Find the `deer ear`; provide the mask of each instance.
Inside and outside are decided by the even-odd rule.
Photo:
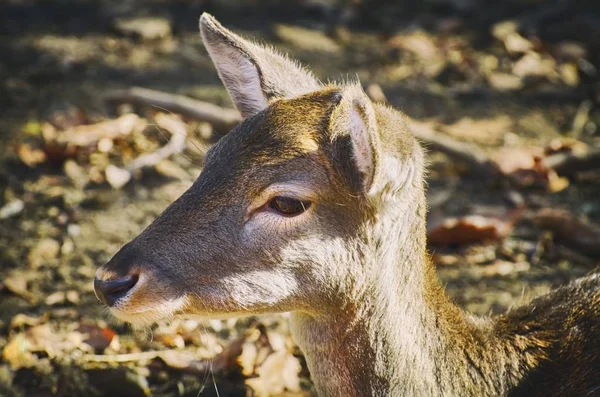
[[[380,160],[380,147],[377,123],[371,102],[359,85],[343,88],[341,98],[331,115],[330,124],[330,130],[332,134],[332,139],[347,136],[351,143],[353,164],[360,175],[360,183],[364,192],[368,194],[374,192]]]
[[[253,115],[266,108],[273,99],[298,96],[319,89],[320,84],[310,73],[296,63],[268,48],[256,44],[244,39],[225,28],[210,14],[204,13],[200,19],[200,31],[205,46],[217,70],[235,105],[244,118]]]

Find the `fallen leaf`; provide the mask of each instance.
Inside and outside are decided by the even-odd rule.
[[[558,192],[568,187],[569,183],[568,179],[561,177],[552,169],[545,166],[543,161],[545,156],[542,148],[537,147],[525,149],[507,148],[501,149],[495,154],[494,159],[500,170],[515,184],[522,187],[542,187],[551,192]]]
[[[428,233],[428,239],[431,244],[441,246],[469,244],[488,241],[500,240],[508,235],[512,230],[512,222],[499,219],[477,215],[470,215],[459,218],[446,218],[436,225],[432,225]]]
[[[71,290],[66,293],[66,300],[71,303],[75,305],[79,303],[80,301],[80,297],[78,292],[74,290]]]
[[[0,219],[6,219],[17,215],[22,212],[25,206],[23,201],[19,199],[15,199],[10,201],[0,208]]]
[[[530,270],[530,264],[527,262],[518,262],[516,263],[498,260],[493,263],[485,266],[481,269],[484,276],[488,277],[492,277],[497,275],[504,276],[511,274],[525,272]]]
[[[26,326],[35,326],[47,321],[47,316],[35,317],[31,316],[21,313],[20,313],[11,318],[10,329],[15,329],[22,328]]]
[[[17,154],[19,158],[23,163],[32,168],[46,161],[47,157],[45,151],[40,148],[35,147],[30,144],[25,143],[18,145],[17,150]]]
[[[13,275],[8,277],[3,280],[3,284],[5,288],[14,294],[27,300],[32,303],[37,303],[38,300],[35,295],[28,291],[27,286],[27,281],[24,277],[17,275]]]
[[[36,269],[52,261],[57,258],[60,251],[60,246],[59,242],[53,239],[49,238],[44,238],[39,241],[29,252],[27,258],[28,265],[32,268]]]
[[[18,333],[9,339],[9,340],[2,352],[3,361],[7,362],[12,370],[17,370],[23,367],[30,367],[38,358],[29,351],[30,349],[31,343],[23,333]]]
[[[83,335],[83,343],[84,343],[90,346],[95,350],[99,350],[101,351],[109,347],[113,339],[117,334],[114,330],[106,327],[101,328],[93,324],[87,324],[83,323],[78,327],[77,331]]]
[[[287,350],[281,350],[269,355],[261,366],[257,370],[258,377],[245,380],[246,384],[251,387],[257,396],[264,397],[279,395],[285,391],[296,392],[300,391],[299,377],[298,375],[301,369],[300,361]]]
[[[64,303],[65,301],[65,293],[62,291],[58,291],[51,294],[46,297],[45,302],[46,304],[51,306]]]
[[[556,239],[565,243],[565,245],[578,249],[580,252],[593,257],[600,257],[600,225],[590,223],[580,219],[567,210],[544,208],[536,212],[532,218],[534,223],[541,228],[552,231]]]

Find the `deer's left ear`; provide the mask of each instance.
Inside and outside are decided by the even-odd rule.
[[[380,141],[375,113],[371,102],[360,86],[354,85],[342,89],[340,101],[335,107],[331,115],[330,124],[330,130],[333,140],[345,135],[350,139],[352,151],[351,155],[353,164],[360,176],[360,183],[363,190],[366,194],[373,193],[376,182],[380,160]]]
[[[297,63],[269,48],[254,43],[241,37],[224,27],[211,15],[204,13],[200,19],[200,30],[204,44],[218,71],[220,77],[228,91],[235,105],[244,117],[252,116],[268,106],[271,100],[279,98],[289,98],[320,89],[320,83],[306,70]]]

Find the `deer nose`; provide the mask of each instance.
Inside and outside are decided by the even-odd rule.
[[[125,296],[136,284],[139,278],[137,275],[132,275],[121,279],[103,280],[95,276],[94,283],[94,287],[96,295],[102,302],[109,306],[113,306],[117,301]]]

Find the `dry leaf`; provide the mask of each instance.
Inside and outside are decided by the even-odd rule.
[[[27,300],[33,304],[37,303],[37,299],[34,294],[28,291],[27,286],[27,280],[23,276],[15,275],[11,275],[3,280],[3,284],[5,288],[14,294],[23,298]]]
[[[47,296],[45,300],[45,303],[50,306],[64,303],[65,301],[65,293],[62,291],[57,291]]]
[[[0,220],[9,218],[17,215],[22,212],[25,206],[23,201],[19,199],[15,199],[0,207]]]
[[[22,328],[26,326],[35,326],[47,321],[47,316],[37,317],[30,316],[20,313],[11,318],[10,329]]]
[[[518,262],[516,263],[498,260],[493,263],[489,265],[485,266],[481,269],[484,276],[488,277],[492,277],[497,275],[504,276],[515,273],[520,273],[525,272],[530,270],[530,264],[527,262]]]
[[[546,188],[549,192],[555,192],[560,191],[568,187],[569,183],[568,179],[561,177],[553,170],[545,166],[543,161],[544,157],[544,149],[536,147],[535,148],[523,149],[507,148],[499,150],[495,155],[495,161],[501,171],[519,186],[525,187],[529,187],[533,186]]]
[[[11,369],[16,370],[23,367],[28,367],[34,364],[37,358],[29,351],[31,344],[27,338],[23,333],[18,333],[11,338],[3,349],[2,354],[3,361],[7,362],[11,368]]]
[[[103,350],[107,348],[111,343],[113,339],[117,334],[114,330],[106,327],[102,328],[97,326],[93,324],[81,324],[77,330],[80,333],[84,335],[83,342],[90,346],[95,350]]]
[[[269,355],[261,366],[257,370],[258,377],[245,380],[246,384],[252,388],[258,397],[265,397],[279,395],[285,391],[298,392],[300,388],[298,375],[301,369],[300,361],[287,350],[281,350]]]
[[[33,168],[33,167],[46,161],[47,157],[46,153],[40,148],[36,148],[29,144],[20,144],[17,148],[17,154],[21,161],[28,166]]]
[[[35,247],[30,250],[27,257],[28,259],[28,265],[32,268],[36,269],[52,261],[57,258],[60,251],[60,244],[56,240],[49,238],[44,238],[37,243]]]
[[[512,222],[499,219],[477,215],[471,215],[460,218],[446,218],[440,224],[432,226],[428,233],[428,239],[431,244],[441,246],[469,244],[494,240],[499,240],[507,236],[512,231]]]

